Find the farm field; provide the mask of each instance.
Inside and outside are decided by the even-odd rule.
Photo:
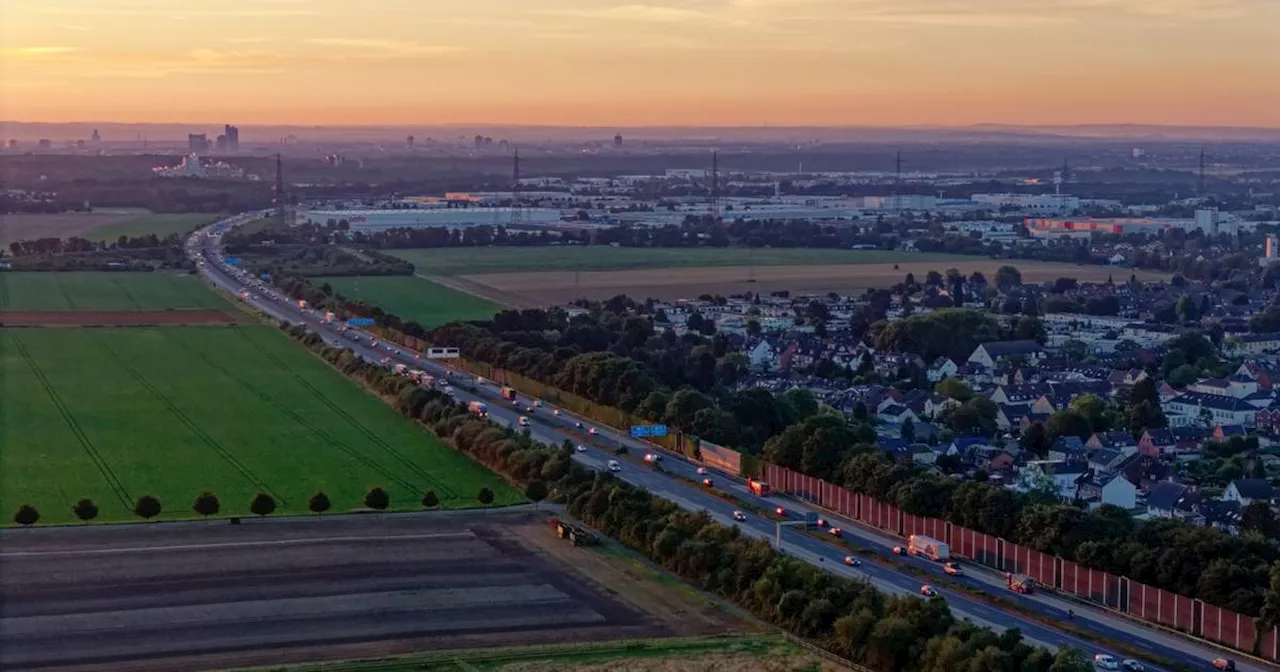
[[[200,277],[159,272],[148,273],[99,272],[0,272],[0,311],[127,311],[191,309],[227,309],[230,304],[217,294]]]
[[[363,277],[330,277],[314,279],[316,283],[327,282],[338,292],[349,298],[365,301],[407,320],[415,321],[428,328],[456,321],[488,319],[503,308],[501,304],[451,288],[423,278],[411,276],[367,276]]]
[[[82,213],[36,214],[7,215],[0,220],[0,246],[6,246],[13,241],[41,238],[58,238],[81,237],[96,241],[100,240],[113,241],[122,234],[134,236],[153,233],[161,237],[175,231],[181,232],[189,230],[204,222],[212,221],[218,215],[204,214],[155,214],[137,209],[121,208]]]
[[[100,520],[136,520],[131,505],[143,493],[157,496],[165,510],[161,518],[192,518],[192,500],[204,489],[219,495],[223,515],[246,515],[251,498],[262,491],[275,496],[278,513],[306,514],[308,498],[320,489],[328,493],[335,512],[361,507],[366,490],[381,486],[390,493],[393,509],[417,509],[423,491],[434,490],[445,508],[477,506],[476,494],[482,486],[494,490],[496,505],[521,501],[520,495],[493,474],[408,421],[268,326],[86,329],[0,329],[0,473],[0,509],[8,520],[22,503],[39,509],[42,523],[72,523],[71,503],[86,496],[101,507]]]
[[[974,259],[958,255],[911,253],[894,251],[793,248],[768,248],[749,250],[744,248],[629,248],[603,246],[559,246],[555,247],[507,247],[386,250],[413,263],[420,274],[440,276],[562,271],[613,271],[670,268],[694,268],[756,265],[761,266],[858,264],[871,264],[913,261],[957,262]]]
[[[819,264],[784,266],[736,266],[596,272],[549,271],[473,274],[442,278],[454,287],[516,307],[562,305],[578,298],[606,299],[622,293],[637,299],[652,298],[671,300],[710,294],[730,295],[751,292],[763,293],[784,290],[797,294],[836,292],[844,294],[859,293],[869,288],[886,287],[901,281],[908,272],[922,280],[930,269],[942,272],[954,267],[966,275],[979,270],[990,279],[1001,265],[1012,265],[1020,270],[1024,282],[1035,283],[1071,276],[1082,281],[1105,281],[1109,276],[1122,283],[1134,271],[1127,269],[1044,262],[963,257],[937,261],[924,261],[914,256],[910,262],[857,264],[851,265]],[[1135,271],[1140,280],[1168,279],[1168,274]]]

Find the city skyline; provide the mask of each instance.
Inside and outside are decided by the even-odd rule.
[[[1280,50],[1273,45],[1280,5],[1262,0],[1053,0],[1029,5],[1006,0],[673,0],[663,3],[562,0],[534,5],[506,0],[478,0],[461,7],[441,2],[369,0],[356,11],[338,0],[233,0],[198,7],[178,0],[56,0],[24,5],[8,0],[0,59],[0,118],[19,121],[188,122],[225,118],[245,124],[391,125],[475,123],[588,126],[885,126],[997,124],[1144,124],[1280,127]]]

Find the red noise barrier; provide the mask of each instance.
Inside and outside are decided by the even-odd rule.
[[[1254,618],[1085,566],[939,519],[902,512],[894,505],[776,465],[765,464],[764,475],[776,491],[809,501],[864,524],[902,538],[920,533],[948,543],[953,555],[1002,571],[1032,576],[1039,584],[1127,614],[1137,619],[1175,629],[1193,636],[1280,662],[1280,630],[1273,628],[1258,634]]]

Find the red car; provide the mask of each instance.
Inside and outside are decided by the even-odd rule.
[[[775,510],[775,514],[779,517],[786,517],[787,513],[784,508],[778,506]]]
[[[841,528],[835,527],[831,527],[828,531],[831,535],[838,538],[841,537],[843,532]]]

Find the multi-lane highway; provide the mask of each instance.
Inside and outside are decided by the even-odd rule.
[[[939,565],[921,559],[892,557],[889,549],[899,541],[828,514],[823,516],[844,529],[844,539],[861,549],[862,564],[856,568],[842,564],[848,550],[796,528],[782,527],[780,536],[783,551],[837,574],[868,580],[880,590],[894,594],[919,594],[924,580],[917,574],[935,575],[943,583],[935,586],[956,615],[999,630],[1017,627],[1028,641],[1051,647],[1070,646],[1092,654],[1107,653],[1121,659],[1129,657],[1088,640],[1095,636],[1101,641],[1121,642],[1147,654],[1146,669],[1156,669],[1148,659],[1152,656],[1202,669],[1225,652],[1107,612],[1044,593],[1026,596],[1005,590],[1002,576],[978,567],[966,567],[966,576],[944,579]],[[619,459],[621,469],[617,476],[690,510],[705,510],[720,523],[737,525],[745,534],[773,540],[778,531],[774,521],[746,511],[746,521],[734,522],[735,505],[702,486],[698,466],[676,455],[665,454],[660,469],[647,468],[639,458],[656,447],[545,404],[532,414],[501,399],[498,385],[377,341],[370,335],[352,327],[340,333],[336,324],[326,324],[321,313],[304,308],[221,261],[218,237],[197,232],[188,243],[190,254],[204,261],[201,271],[213,284],[234,295],[250,294],[245,302],[276,320],[307,326],[333,344],[349,348],[368,361],[401,363],[451,381],[455,396],[464,403],[475,400],[486,402],[494,422],[514,427],[521,415],[529,416],[532,437],[555,446],[568,439],[579,447],[575,460],[603,471],[610,460]],[[814,509],[785,497],[755,497],[741,480],[727,474],[712,473],[714,486],[763,511],[780,506],[798,516]],[[1036,618],[975,598],[965,591],[949,589],[955,582],[1002,596]],[[1241,671],[1275,669],[1230,656]],[[1088,639],[1051,625],[1070,621],[1073,629],[1090,634]],[[624,447],[629,455],[617,458],[613,451]]]

